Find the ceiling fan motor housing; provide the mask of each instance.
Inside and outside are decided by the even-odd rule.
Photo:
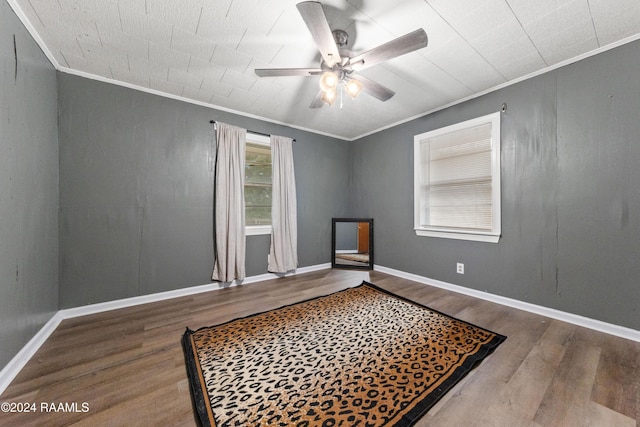
[[[336,44],[339,49],[344,48],[347,46],[348,42],[348,34],[346,31],[337,29],[339,30],[333,30],[332,33]]]
[[[340,81],[344,80],[350,76],[354,71],[349,66],[349,60],[353,57],[353,53],[348,49],[346,47],[348,43],[348,33],[343,30],[333,30],[332,33],[340,54],[340,57],[333,66],[329,66],[322,58],[321,60],[320,67],[322,71],[326,72],[330,71],[335,73]]]

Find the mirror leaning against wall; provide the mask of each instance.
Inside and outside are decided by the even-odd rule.
[[[373,270],[373,218],[332,218],[332,268],[356,269],[367,270]]]

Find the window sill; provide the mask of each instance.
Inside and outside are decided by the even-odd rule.
[[[246,226],[245,229],[245,235],[247,236],[258,235],[267,235],[271,234],[272,229],[271,225],[261,225],[257,226]]]
[[[452,232],[454,231],[441,231],[422,229],[419,228],[415,229],[416,235],[420,236],[453,239],[473,241],[492,243],[498,243],[500,238],[500,234],[484,233]]]

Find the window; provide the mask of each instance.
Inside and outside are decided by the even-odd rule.
[[[244,185],[245,197],[245,217],[246,235],[270,234],[271,228],[272,184],[272,158],[269,137],[255,134],[247,133],[245,153],[245,181]]]
[[[501,233],[500,128],[500,112],[492,114],[414,136],[414,227],[417,235],[489,242],[498,242]]]

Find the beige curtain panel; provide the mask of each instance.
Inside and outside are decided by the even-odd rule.
[[[244,186],[245,152],[246,130],[218,122],[216,126],[216,161],[214,191],[214,267],[212,277],[213,281],[230,282],[236,279],[241,280],[245,278],[245,229]]]
[[[296,189],[292,147],[294,141],[290,138],[272,135],[270,139],[272,154],[273,179],[272,184],[272,228],[268,271],[275,273],[284,273],[296,269],[298,265],[297,246],[297,212]]]

